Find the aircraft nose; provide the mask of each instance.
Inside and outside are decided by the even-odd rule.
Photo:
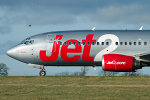
[[[8,56],[12,57],[13,59],[15,57],[16,53],[16,49],[12,48],[13,49],[10,49],[6,52]]]

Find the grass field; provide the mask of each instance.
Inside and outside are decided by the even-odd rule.
[[[25,77],[13,77],[10,76],[6,77],[0,77],[0,100],[97,100],[146,100],[150,100],[150,77],[94,77],[82,76],[84,77],[76,76],[49,76],[43,77],[37,76],[29,77],[31,76]]]

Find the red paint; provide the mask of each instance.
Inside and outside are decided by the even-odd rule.
[[[93,56],[90,56],[91,45],[93,41],[96,45],[96,40],[93,40],[93,38],[94,34],[91,34],[87,35],[85,40],[82,40],[82,45],[84,41],[85,43],[82,57],[83,61],[89,61],[87,62],[92,61],[93,61]],[[90,42],[90,45],[88,45],[88,42]]]
[[[81,45],[78,45],[78,43],[79,41],[74,39],[71,39],[66,41],[67,43],[67,45],[65,45],[63,44],[61,48],[61,52],[60,49],[60,41],[58,41],[58,44],[55,40],[53,44],[52,52],[51,56],[47,56],[46,54],[46,50],[40,50],[40,59],[45,62],[52,62],[56,61],[59,55],[59,51],[60,51],[60,55],[63,60],[68,62],[72,62],[76,61],[80,59],[81,55],[77,54],[76,56],[75,53],[82,53],[82,49]],[[82,57],[83,61],[93,61],[93,57],[91,56],[90,55],[91,46],[92,42],[96,43],[96,40],[93,39],[94,34],[91,34],[87,35],[85,40],[82,40],[82,45],[84,41],[85,42],[84,49],[83,48],[83,53]],[[55,35],[57,36],[53,39],[56,40],[58,40],[56,39],[61,40],[63,36],[63,35]],[[75,44],[73,43],[76,42],[76,45],[73,45],[76,47],[72,48],[69,48],[69,42],[71,42],[71,44]],[[74,55],[72,57],[68,57],[67,53],[68,55],[69,53],[73,53]],[[89,46],[88,43],[88,42],[90,42]]]
[[[25,51],[18,51],[18,53],[28,53]]]
[[[78,43],[80,41],[72,39],[70,40],[68,40],[66,41],[67,45],[62,44],[64,45],[62,45],[60,54],[62,59],[65,61],[72,62],[77,61],[80,57],[82,55],[75,55],[72,57],[68,57],[67,54],[70,53],[81,53],[82,52],[82,48],[80,44],[79,46]],[[76,44],[75,46],[74,44],[75,48],[68,48],[69,44],[70,41],[72,45],[75,41],[76,43]]]
[[[109,71],[118,71],[122,72],[120,71],[124,72],[128,72],[133,71],[133,67],[132,69],[133,65],[133,57],[132,56],[128,56],[117,54],[107,54],[105,55],[104,56],[104,65],[103,63],[104,70]]]
[[[63,36],[63,35],[55,35],[57,36],[53,39],[56,40],[58,40],[56,39],[61,40]]]

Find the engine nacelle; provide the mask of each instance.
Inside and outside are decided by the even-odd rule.
[[[44,69],[44,66],[42,65],[32,64],[28,64],[28,66],[33,68]]]
[[[123,55],[117,54],[105,54],[102,58],[102,69],[106,71],[110,71],[123,72],[133,72],[137,69],[141,69],[142,67],[139,60],[138,62],[134,57],[130,56]]]

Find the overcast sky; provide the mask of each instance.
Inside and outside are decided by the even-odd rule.
[[[91,29],[95,26],[97,30],[107,30],[111,29],[116,30],[124,30],[126,29],[137,30],[143,25],[145,31],[150,29],[150,0],[73,0],[35,0],[0,0],[0,48],[0,62],[6,63],[10,69],[10,75],[37,75],[38,69],[34,74],[24,73],[23,69],[28,71],[26,72],[32,72],[30,68],[27,68],[27,65],[14,60],[10,58],[5,54],[7,49],[15,45],[20,42],[24,39],[28,37],[36,34],[50,31],[71,30],[82,30],[87,29],[85,30]],[[53,72],[54,74],[56,70],[61,70],[54,67]],[[52,71],[50,67],[48,72]],[[72,70],[67,68],[67,72],[68,71]],[[30,28],[29,25],[33,25]],[[90,72],[93,73],[95,72]],[[92,75],[94,74],[89,74]]]

